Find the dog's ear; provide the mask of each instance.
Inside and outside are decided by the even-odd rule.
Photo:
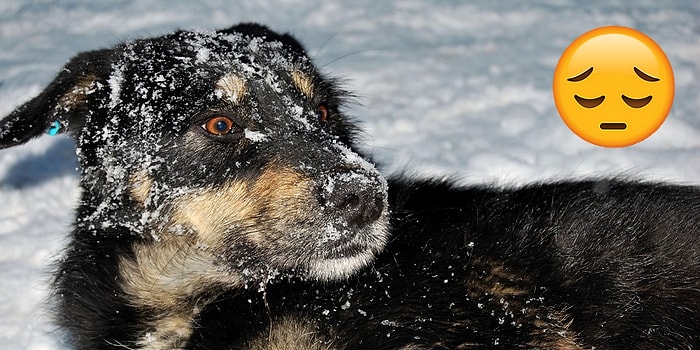
[[[100,50],[81,53],[69,61],[53,81],[37,96],[20,106],[0,122],[0,149],[22,144],[33,138],[48,132],[52,134],[78,129],[83,123],[84,117],[88,109],[88,97],[105,85],[111,68],[111,50]]]

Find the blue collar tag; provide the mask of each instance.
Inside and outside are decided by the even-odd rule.
[[[52,126],[48,129],[47,133],[51,136],[53,136],[57,135],[61,127],[60,122],[57,120],[53,122]]]

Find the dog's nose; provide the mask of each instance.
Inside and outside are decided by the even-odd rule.
[[[337,211],[339,215],[345,218],[350,225],[360,225],[378,220],[385,208],[383,192],[373,186],[366,186],[366,184],[359,184],[342,181],[336,183],[327,203]]]

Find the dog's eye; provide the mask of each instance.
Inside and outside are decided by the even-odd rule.
[[[201,127],[210,134],[217,136],[221,136],[229,134],[233,132],[238,128],[234,121],[229,118],[225,116],[216,116],[207,120]]]
[[[317,108],[316,113],[319,121],[324,122],[328,121],[329,112],[328,107],[324,104],[320,104]]]

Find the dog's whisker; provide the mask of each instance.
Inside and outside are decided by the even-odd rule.
[[[111,340],[106,340],[106,343],[109,345],[119,348],[121,348],[129,350],[137,350],[137,348],[130,347],[117,341]]]
[[[347,58],[348,58],[365,53],[386,51],[384,50],[386,49],[370,48],[366,48],[364,49],[360,49],[343,54],[335,57],[329,61],[325,62],[324,63],[319,66],[321,67],[327,67]]]

